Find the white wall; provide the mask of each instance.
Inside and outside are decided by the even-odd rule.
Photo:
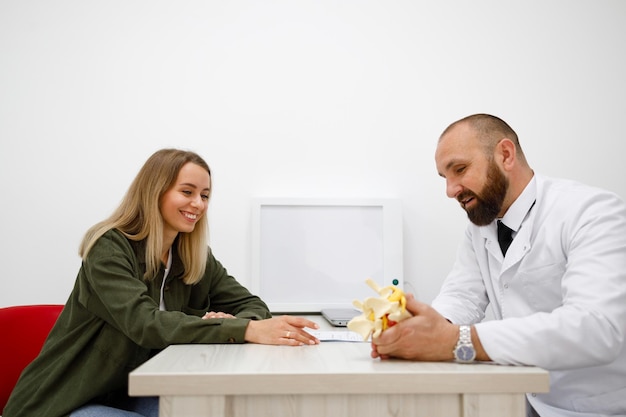
[[[169,146],[192,149],[204,156],[213,169],[214,191],[210,208],[211,244],[217,256],[244,285],[250,279],[250,199],[255,196],[399,197],[405,213],[405,279],[421,299],[431,301],[449,268],[467,220],[462,210],[444,195],[444,181],[436,175],[433,156],[438,135],[452,121],[475,112],[489,112],[505,118],[517,131],[528,158],[537,172],[581,180],[626,195],[623,163],[624,119],[626,108],[626,3],[622,0],[441,1],[303,0],[268,1],[0,0],[0,281],[0,306],[30,303],[63,303],[71,290],[80,262],[76,251],[84,230],[110,213],[147,157],[158,148]]]

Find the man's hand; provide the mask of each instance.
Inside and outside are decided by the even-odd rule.
[[[459,336],[459,326],[451,323],[430,306],[415,300],[414,296],[409,294],[407,298],[407,309],[413,316],[383,331],[381,335],[372,341],[371,357],[384,359],[392,357],[423,361],[444,361],[454,359],[453,351]]]

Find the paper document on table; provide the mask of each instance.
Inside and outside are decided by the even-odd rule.
[[[306,331],[316,337],[321,341],[335,341],[358,342],[364,342],[363,337],[359,334],[355,332],[349,331],[327,331],[315,330],[307,329]]]

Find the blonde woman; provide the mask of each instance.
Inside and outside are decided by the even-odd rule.
[[[88,230],[80,246],[82,262],[74,288],[58,320],[39,355],[23,372],[4,410],[4,417],[39,416],[95,417],[100,416],[158,416],[158,402],[155,397],[131,398],[127,396],[128,373],[169,344],[194,343],[255,343],[298,346],[320,343],[303,328],[317,328],[316,324],[303,318],[284,316],[272,318],[265,303],[238,283],[215,258],[207,245],[207,211],[211,189],[211,172],[205,161],[195,153],[176,149],[164,149],[156,152],[146,161],[117,209],[111,216]]]

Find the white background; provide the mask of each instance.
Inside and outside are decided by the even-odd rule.
[[[459,205],[445,196],[444,181],[437,176],[433,156],[438,135],[450,123],[474,112],[490,112],[508,121],[517,132],[532,167],[543,174],[573,178],[626,195],[623,157],[626,104],[626,2],[622,0],[439,1],[305,0],[266,1],[112,0],[0,0],[0,280],[0,306],[37,303],[65,303],[80,265],[77,249],[85,229],[110,214],[147,157],[159,148],[170,146],[195,150],[205,158],[213,170],[214,189],[210,209],[210,242],[217,257],[245,286],[250,282],[251,254],[251,201],[253,197],[396,197],[402,200],[404,220],[405,283],[421,300],[432,301],[450,267],[467,220]]]

